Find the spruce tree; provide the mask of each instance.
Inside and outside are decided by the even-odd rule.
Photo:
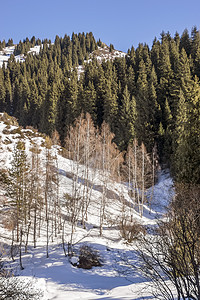
[[[22,230],[24,225],[27,223],[28,213],[28,205],[27,188],[28,170],[27,157],[25,151],[25,145],[23,141],[19,140],[16,145],[14,149],[13,156],[11,163],[11,168],[9,171],[9,177],[10,181],[9,190],[8,189],[9,194],[13,200],[13,205],[15,213],[16,235],[17,241],[19,241],[20,234],[20,230]]]
[[[97,97],[93,82],[89,81],[88,85],[87,85],[83,91],[82,97],[80,99],[81,107],[83,111],[83,112],[87,112],[91,115],[93,120],[96,121],[96,99]]]
[[[176,124],[176,138],[174,144],[175,149],[174,166],[176,178],[179,181],[198,183],[200,183],[200,146],[200,130],[199,132],[200,124],[200,87],[199,82],[197,78],[191,83],[191,84],[184,88],[180,95],[178,114]]]
[[[115,132],[116,132],[115,141],[121,150],[126,150],[128,146],[128,144],[132,142],[136,134],[135,130],[136,112],[136,104],[134,96],[133,95],[130,99],[130,94],[126,85],[125,88],[122,94],[121,103],[121,104],[118,110],[118,115]]]
[[[112,132],[114,132],[116,124],[116,119],[118,110],[117,95],[117,94],[113,92],[112,88],[112,84],[111,79],[106,79],[105,84],[105,90],[103,106],[103,118],[106,123],[109,124],[110,128],[111,128]]]
[[[185,29],[181,36],[180,41],[180,51],[183,47],[189,57],[190,53],[191,55],[191,42],[189,34],[187,29]]]
[[[5,111],[6,107],[6,93],[4,83],[4,75],[2,70],[0,67],[0,110],[1,112]]]

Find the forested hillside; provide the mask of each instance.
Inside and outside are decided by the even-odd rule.
[[[199,212],[200,178],[200,33],[195,26],[190,35],[186,29],[181,35],[162,32],[159,39],[155,38],[151,48],[146,44],[139,44],[136,49],[132,48],[125,53],[115,50],[112,44],[108,46],[100,40],[96,41],[92,33],[80,33],[62,37],[56,36],[55,41],[30,38],[13,45],[13,40],[0,41],[0,191],[0,234],[1,238],[0,265],[0,296],[18,299],[39,299],[44,292],[43,299],[64,298],[78,299],[75,292],[85,295],[83,299],[101,299],[116,287],[128,285],[126,281],[129,277],[133,283],[128,300],[142,295],[137,286],[142,285],[148,299],[150,294],[143,285],[153,286],[158,299],[200,299],[200,216]],[[33,292],[30,285],[9,275],[14,274],[37,278],[37,285],[43,277],[43,288]],[[127,293],[123,287],[122,294]]]
[[[100,127],[104,121],[110,125],[111,130],[114,134],[114,141],[118,146],[120,150],[126,150],[136,137],[139,145],[143,143],[149,153],[157,147],[160,162],[170,166],[177,180],[180,181],[200,183],[200,81],[200,34],[195,26],[190,35],[186,29],[180,36],[177,32],[173,38],[169,33],[162,32],[160,39],[154,39],[152,48],[145,44],[139,44],[137,48],[132,47],[125,57],[118,57],[99,61],[93,54],[108,48],[102,41],[96,41],[92,33],[72,34],[71,38],[66,35],[62,38],[56,36],[54,43],[49,40],[38,41],[34,37],[19,42],[9,60],[7,65],[0,68],[0,112],[4,111],[17,118],[22,126],[30,125],[51,136],[56,129],[63,145],[71,125],[80,114],[88,112],[91,116],[96,127]],[[39,55],[28,53],[30,48],[40,44],[41,48]],[[19,63],[13,57],[19,54],[24,54],[25,62]],[[78,72],[78,65],[83,65],[84,72]],[[4,40],[0,44],[1,51],[6,45]],[[114,47],[110,44],[109,49],[110,53],[114,52]],[[13,45],[12,39],[9,39],[7,46]]]

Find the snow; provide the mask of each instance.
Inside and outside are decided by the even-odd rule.
[[[89,59],[84,61],[85,64],[89,63],[93,60],[91,59],[97,59],[97,60],[100,64],[104,61],[111,60],[113,60],[118,57],[125,57],[127,54],[124,52],[118,50],[114,50],[111,52],[109,51],[109,47],[106,45],[105,44],[103,48],[98,46],[98,49],[94,51],[89,55]],[[78,77],[79,78],[80,78],[80,74],[84,72],[84,66],[81,65],[77,67]]]
[[[88,63],[93,59],[91,58],[96,58],[100,63],[104,60],[112,60],[116,58],[117,57],[125,57],[127,54],[123,52],[118,50],[114,50],[111,52],[109,51],[109,47],[105,45],[104,48],[100,47],[92,53],[90,54],[90,58],[86,61],[84,61],[84,63]],[[7,46],[9,47],[5,47],[1,52],[0,50],[0,67],[2,67],[4,62],[5,66],[7,66],[8,60],[10,57],[14,52],[15,46]],[[31,53],[34,55],[38,55],[40,53],[40,49],[44,46],[42,45],[37,45],[33,47],[28,51],[28,54]],[[15,60],[18,62],[24,62],[25,58],[24,54],[20,54],[20,55],[15,56]],[[84,71],[84,67],[81,65],[77,67],[78,74],[80,77],[80,74]]]
[[[28,52],[29,53],[35,54],[39,54],[41,46],[40,48],[40,45],[37,45],[31,48],[30,49]]]
[[[46,244],[45,235],[40,238],[37,243],[35,250],[31,241],[27,253],[23,253],[23,264],[24,270],[20,270],[18,258],[13,262],[5,252],[3,258],[6,262],[8,269],[14,271],[15,275],[33,280],[37,288],[43,291],[43,300],[86,299],[133,299],[153,299],[150,288],[146,286],[146,281],[134,267],[139,265],[135,243],[128,245],[120,237],[118,228],[116,226],[121,210],[119,198],[122,193],[127,202],[131,201],[128,192],[127,186],[121,183],[117,183],[111,180],[107,187],[110,192],[108,199],[109,204],[107,210],[112,220],[112,225],[108,222],[104,225],[103,236],[99,237],[99,217],[97,212],[101,194],[101,187],[102,181],[101,176],[97,170],[90,170],[89,175],[89,179],[94,181],[94,185],[92,191],[92,204],[89,210],[88,220],[85,229],[77,225],[74,242],[76,243],[74,256],[70,260],[64,254],[61,242],[61,234],[58,234],[54,241],[50,243],[49,252],[49,258],[46,258]],[[138,212],[132,208],[131,212],[137,221],[146,226],[155,226],[157,218],[163,218],[166,207],[170,200],[173,194],[173,183],[168,171],[160,171],[159,179],[156,185],[148,191],[149,198],[151,198],[151,207],[146,205],[144,208],[144,216],[141,218]],[[16,143],[20,137],[19,133],[12,134],[12,130],[19,128],[13,125],[9,127],[0,120],[0,135],[1,139],[0,156],[2,164],[2,168],[9,168],[12,157],[12,152]],[[77,257],[80,247],[84,245],[88,245],[99,252],[102,263],[102,267],[94,267],[88,271],[74,266],[77,262]],[[63,196],[66,192],[71,194],[71,178],[69,175],[75,167],[72,161],[63,157],[58,154],[59,181],[60,185],[60,198],[64,201]],[[36,133],[34,137],[30,135],[31,129],[22,130],[26,143],[27,155],[30,155],[29,150],[32,146],[33,139],[39,146],[43,144],[43,137]],[[6,250],[8,248],[10,232],[6,231],[1,224],[0,229],[1,242]],[[66,243],[70,233],[70,226],[66,224]],[[83,166],[80,166],[80,185],[83,185],[82,177],[83,171]],[[6,208],[5,204],[0,203],[0,211],[3,212]],[[52,151],[58,152],[59,146],[54,146]],[[41,155],[45,156],[45,150],[43,146]],[[3,200],[3,191],[1,191],[0,199]]]
[[[0,52],[0,67],[4,66],[3,65],[4,62],[5,66],[7,66],[8,59],[10,58],[10,57],[14,52],[15,46],[8,46],[10,47],[6,47],[1,51]],[[27,52],[34,54],[32,55],[39,54],[40,50],[40,46],[36,45]],[[23,62],[25,61],[25,57],[24,54],[20,54],[20,55],[15,56],[15,60],[18,62]]]

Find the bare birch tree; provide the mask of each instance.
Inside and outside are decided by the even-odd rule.
[[[151,186],[154,181],[155,171],[155,166],[153,169],[153,163],[150,158],[150,155],[146,151],[144,144],[138,145],[136,138],[131,146],[128,147],[125,160],[127,169],[126,173],[128,178],[128,182],[129,194],[132,198],[133,207],[137,207],[139,212],[142,217],[143,213],[143,208],[146,201],[146,189]]]
[[[102,234],[103,230],[103,226],[105,218],[105,212],[107,200],[107,196],[108,184],[111,179],[111,177],[116,179],[117,178],[119,174],[118,169],[119,171],[119,165],[123,160],[122,155],[117,148],[116,144],[113,141],[114,135],[110,130],[109,125],[104,122],[103,123],[101,127],[101,132],[100,136],[99,134],[97,151],[98,155],[98,168],[100,172],[102,180],[102,193],[100,201],[100,209],[99,213],[100,221],[100,237]]]

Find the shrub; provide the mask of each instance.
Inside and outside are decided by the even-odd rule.
[[[80,248],[79,259],[77,265],[78,268],[89,269],[90,269],[93,267],[102,266],[102,264],[100,258],[99,252],[91,247],[86,245],[85,245]]]
[[[20,134],[21,136],[22,131],[21,133],[21,128],[19,127],[10,131],[10,134]]]
[[[3,129],[2,133],[6,135],[10,134],[10,132],[8,128],[7,127]]]
[[[6,145],[11,144],[12,144],[12,141],[8,138],[6,138],[3,143]]]
[[[43,292],[34,285],[34,281],[30,280],[27,280],[16,277],[0,277],[0,299],[5,299],[26,300],[31,300],[42,299],[43,297]]]
[[[18,123],[16,118],[14,117],[9,116],[7,113],[5,113],[0,117],[0,121],[3,121],[5,124],[10,125],[18,126]]]
[[[123,238],[128,242],[126,243],[130,243],[139,238],[140,235],[144,235],[146,232],[144,226],[139,223],[135,221],[131,222],[127,222],[126,220],[123,220],[120,225],[120,233],[122,238]]]

